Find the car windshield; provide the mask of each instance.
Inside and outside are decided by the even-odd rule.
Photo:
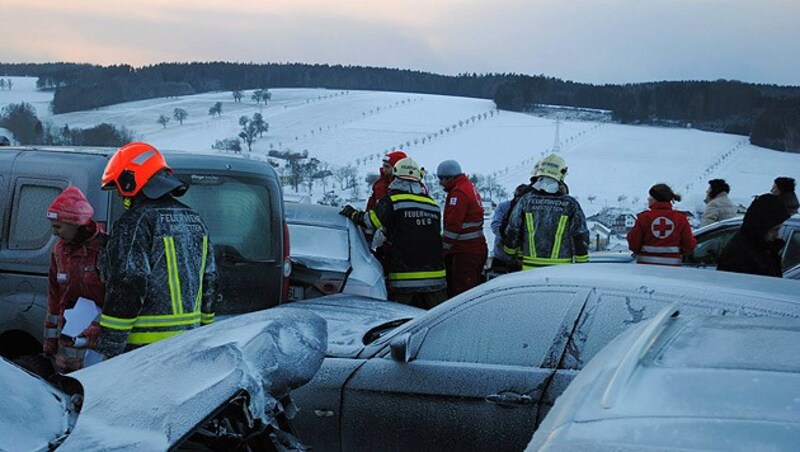
[[[314,257],[315,259],[334,260],[349,260],[349,239],[347,230],[328,228],[319,226],[296,224],[289,223],[289,227],[291,255],[299,257]]]

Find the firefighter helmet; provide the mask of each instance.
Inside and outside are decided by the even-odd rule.
[[[401,179],[419,182],[421,179],[421,174],[419,164],[411,158],[407,157],[398,161],[394,167],[394,177]]]
[[[562,183],[567,173],[567,168],[565,160],[556,154],[550,154],[535,164],[533,172],[533,177],[545,176],[550,177]]]
[[[107,164],[101,179],[101,185],[103,189],[117,189],[123,197],[132,197],[141,192],[149,198],[154,199],[181,188],[185,191],[186,187],[184,183],[172,175],[172,170],[161,153],[152,145],[141,142],[134,142],[122,146],[111,158]]]

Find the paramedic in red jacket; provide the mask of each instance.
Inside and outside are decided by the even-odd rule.
[[[64,314],[66,310],[74,308],[79,297],[91,300],[99,307],[104,305],[105,288],[99,277],[98,268],[98,256],[107,240],[107,236],[92,218],[94,210],[82,192],[76,186],[68,186],[54,201],[48,209],[46,215],[50,221],[53,234],[59,238],[52,251],[49,273],[48,296],[48,311],[45,322],[43,351],[53,362],[55,370],[60,373],[66,373],[83,368],[86,350],[98,337],[99,329],[94,325],[87,328],[74,339],[60,333],[65,323]]]
[[[685,214],[673,209],[672,202],[681,200],[680,195],[674,193],[668,185],[660,183],[650,187],[648,200],[649,210],[640,213],[637,217],[634,227],[628,232],[627,237],[629,248],[635,255],[636,263],[678,266],[682,264],[682,255],[691,253],[697,244]]]
[[[454,160],[445,160],[437,167],[437,176],[447,195],[444,210],[444,229],[442,237],[448,286],[448,295],[452,297],[480,284],[483,280],[483,267],[487,257],[488,250],[483,231],[484,211],[479,194],[472,183],[462,171],[458,162]]]

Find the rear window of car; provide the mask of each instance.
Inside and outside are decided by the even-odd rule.
[[[684,330],[662,349],[653,360],[652,364],[659,367],[678,368],[702,368],[755,370],[785,372],[800,372],[800,347],[791,345],[800,343],[800,328],[795,324],[788,324],[784,327],[776,327],[775,320],[753,317],[729,318],[722,320],[713,317],[702,321],[699,327],[690,326]]]
[[[213,244],[219,246],[230,246],[246,260],[261,261],[273,258],[273,235],[280,233],[275,227],[280,227],[271,218],[272,207],[268,187],[258,178],[238,178],[230,176],[206,175],[192,175],[190,189],[179,200],[196,210],[209,228]]]
[[[317,258],[344,260],[349,260],[349,239],[347,230],[328,228],[319,226],[296,224],[289,223],[290,249],[291,256],[309,256]]]

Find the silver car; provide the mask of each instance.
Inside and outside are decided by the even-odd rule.
[[[627,328],[650,318],[676,301],[682,301],[688,313],[785,316],[800,318],[800,293],[796,282],[760,276],[646,265],[580,264],[537,269],[500,276],[455,297],[430,310],[421,311],[391,302],[376,302],[343,294],[288,304],[287,308],[312,310],[327,319],[329,331],[329,348],[321,369],[312,381],[292,393],[301,411],[292,423],[300,437],[317,450],[333,451],[416,450],[522,450],[529,441],[534,430],[560,394],[584,366],[605,345]]]
[[[120,450],[142,451],[187,448],[193,450],[248,450],[249,445],[258,450],[269,450],[273,438],[297,447],[302,445],[280,428],[286,425],[283,400],[291,390],[310,380],[320,367],[327,341],[325,320],[313,313],[294,310],[265,310],[236,317],[149,345],[95,365],[57,378],[58,388],[4,359],[0,362],[0,450]]]
[[[586,451],[693,450],[747,451],[760,450],[796,450],[800,444],[800,353],[800,320],[785,318],[699,317],[685,316],[675,308],[669,308],[617,338],[596,355],[560,397],[530,442],[527,451]]]
[[[289,231],[290,255],[292,266],[290,281],[289,300],[312,298],[335,293],[345,293],[386,300],[387,294],[381,265],[371,252],[361,229],[346,218],[338,214],[339,208],[306,203],[285,202],[285,216]]]

